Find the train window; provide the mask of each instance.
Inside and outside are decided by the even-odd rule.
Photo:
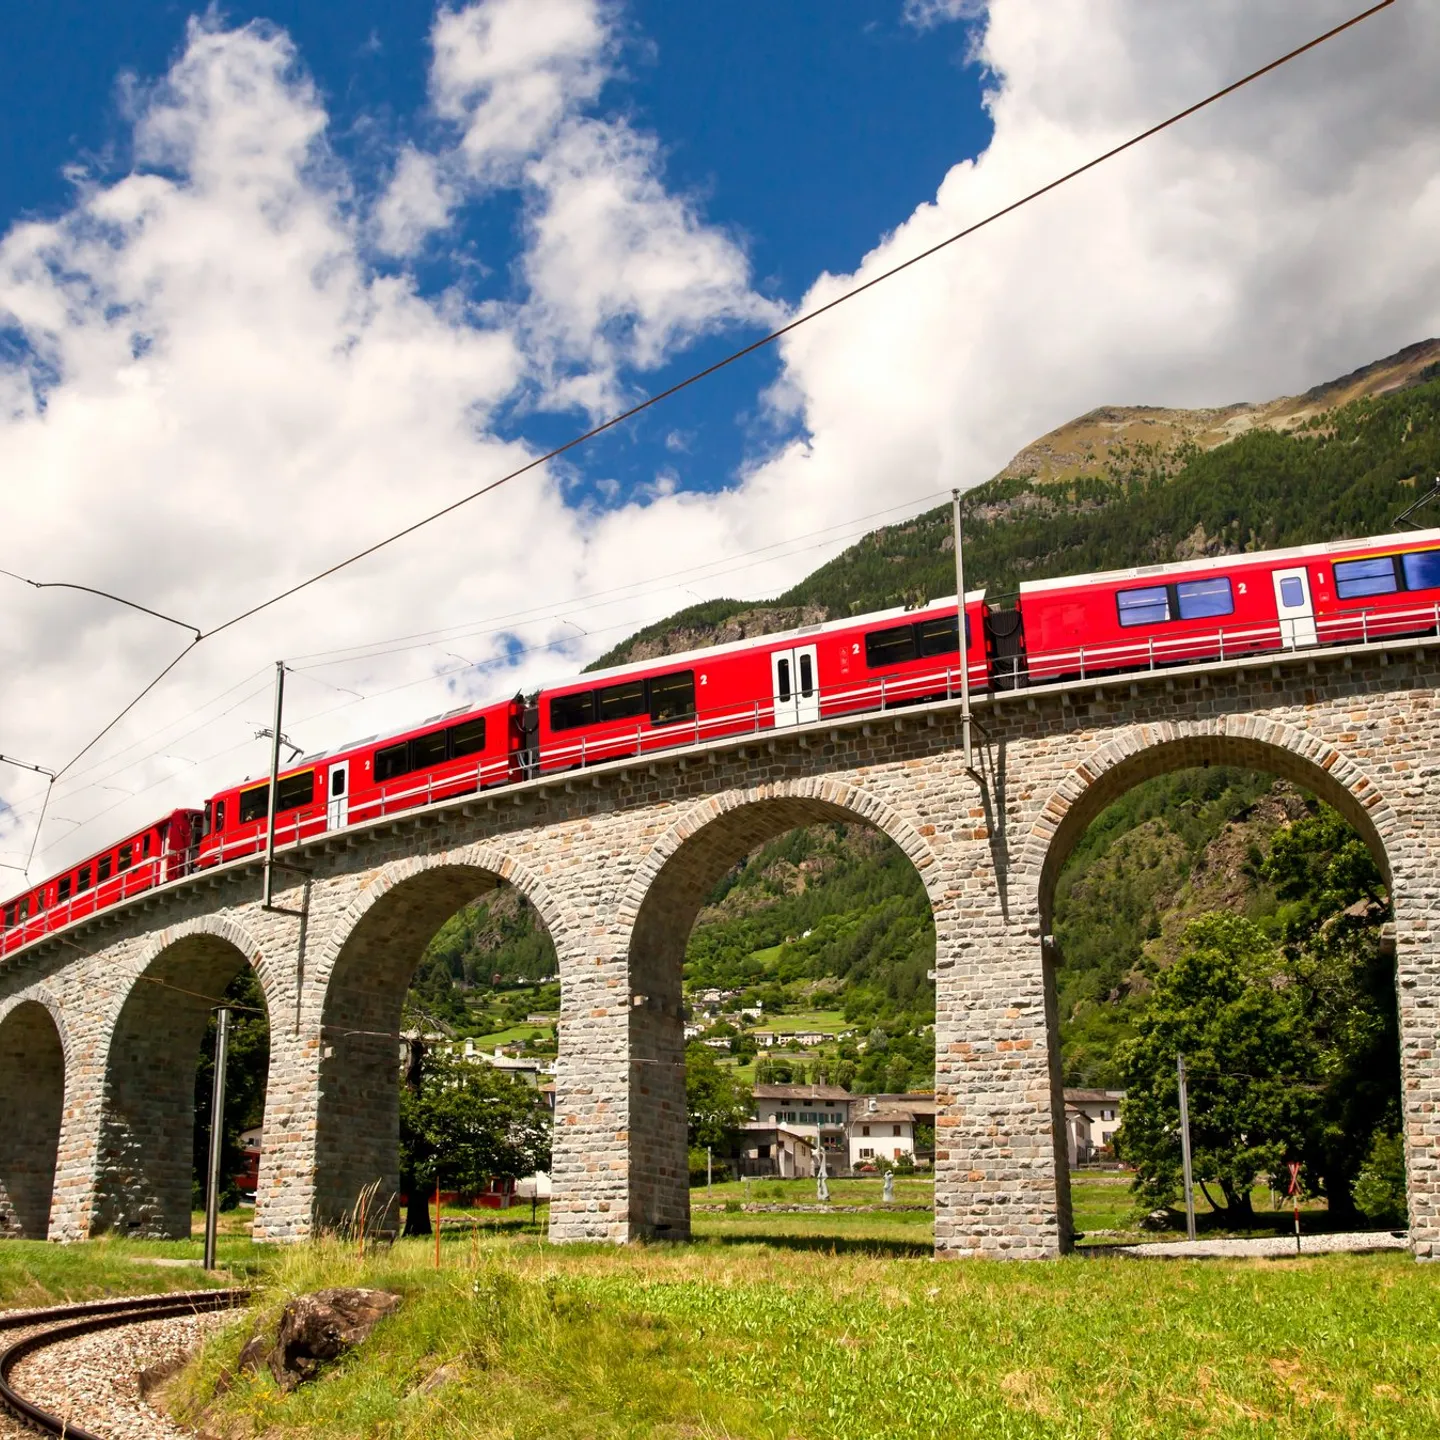
[[[147,857],[151,853],[152,835],[147,832],[142,839],[142,855]]]
[[[594,693],[589,691],[554,697],[550,702],[550,723],[552,731],[564,731],[591,723],[594,718]]]
[[[214,831],[219,832],[225,830],[226,804],[224,800],[217,800],[214,806]]]
[[[1281,578],[1280,585],[1280,598],[1281,604],[1288,608],[1292,609],[1305,605],[1306,601],[1304,585],[1298,577],[1290,576]]]
[[[805,698],[810,698],[814,692],[814,670],[812,656],[808,651],[800,653],[798,660],[800,695]]]
[[[776,663],[776,699],[781,703],[787,703],[791,700],[793,692],[791,680],[791,670],[789,658],[779,658]]]
[[[72,877],[66,876],[59,879],[57,886],[57,903],[64,903],[70,899],[72,891]]]
[[[269,788],[267,783],[241,792],[239,798],[239,823],[248,824],[265,818],[268,813],[268,796]]]
[[[89,865],[79,868],[76,886],[77,893],[83,893],[91,887],[92,879],[92,871]]]
[[[1217,577],[1203,580],[1179,583],[1176,587],[1179,615],[1180,619],[1195,619],[1228,615],[1233,613],[1234,605],[1231,581],[1226,577]]]
[[[1407,590],[1440,588],[1440,549],[1408,553],[1400,557]]]
[[[18,903],[18,918],[22,923],[29,918],[31,912],[30,897],[26,896],[21,899]]]
[[[911,623],[887,629],[868,633],[865,638],[866,659],[868,667],[879,668],[911,660],[916,657],[915,628]]]
[[[1117,601],[1119,622],[1122,627],[1128,627],[1167,621],[1171,618],[1168,587],[1155,586],[1117,592]]]
[[[958,651],[958,624],[955,616],[946,616],[919,622],[915,625],[918,652],[921,657],[930,657]],[[967,645],[969,637],[967,632]]]
[[[313,802],[315,785],[315,773],[313,769],[302,773],[282,778],[277,782],[276,805],[277,814],[300,808]]]
[[[458,758],[481,752],[485,749],[486,737],[486,720],[481,716],[450,727],[450,752],[454,758]]]
[[[663,724],[693,717],[695,713],[695,687],[693,669],[650,678],[649,684],[649,715],[654,724]]]
[[[345,795],[346,777],[346,769],[344,765],[335,765],[330,772],[330,793],[332,797],[339,797]]]
[[[112,869],[112,857],[108,855],[100,856],[97,862],[97,883],[102,883],[111,877]]]
[[[120,846],[118,851],[117,868],[118,872],[123,872],[129,869],[133,863],[134,853],[133,844],[127,843]]]
[[[1334,564],[1336,593],[1339,598],[1355,598],[1395,592],[1398,588],[1393,556],[1386,556],[1349,561],[1339,561]]]
[[[17,909],[16,904],[12,903],[5,906],[4,911],[3,921],[5,928],[11,928],[15,926],[17,918]]]
[[[408,745],[403,742],[376,751],[374,758],[374,773],[376,781],[385,781],[408,773],[410,766]]]
[[[446,731],[439,730],[412,739],[409,743],[410,751],[410,761],[409,768],[413,770],[428,769],[444,763],[448,756],[447,737]]]
[[[643,679],[607,686],[596,691],[596,718],[601,721],[611,721],[631,718],[645,714],[648,709]]]

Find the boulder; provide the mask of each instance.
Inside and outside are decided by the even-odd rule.
[[[340,1356],[365,1340],[377,1322],[400,1306],[401,1296],[381,1290],[354,1288],[331,1288],[298,1297],[287,1304],[280,1319],[275,1345],[270,1351],[268,1364],[281,1389],[288,1391],[317,1376],[323,1364]]]

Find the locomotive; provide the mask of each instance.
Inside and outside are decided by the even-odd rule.
[[[279,773],[275,807],[276,844],[298,842],[461,795],[591,765],[850,715],[960,696],[960,604],[952,597],[587,673],[496,704],[458,707],[399,733],[371,736],[299,760]],[[1440,529],[1022,583],[1013,607],[992,609],[983,590],[967,592],[962,606],[969,689],[983,693],[1287,650],[1440,633]],[[199,809],[180,809],[4,904],[0,955],[107,906],[193,872],[257,854],[266,846],[269,778],[220,790]]]

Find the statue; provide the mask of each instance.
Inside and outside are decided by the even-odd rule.
[[[883,1188],[883,1201],[888,1204],[894,1201],[894,1174],[893,1170],[887,1170],[884,1175]]]
[[[829,1198],[827,1160],[824,1144],[819,1143],[819,1163],[816,1175],[816,1193],[817,1201],[828,1202]]]

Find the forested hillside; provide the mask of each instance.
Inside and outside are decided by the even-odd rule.
[[[1203,448],[1182,425],[1169,446],[1117,439],[1058,481],[1053,466],[1023,474],[1028,450],[1000,477],[964,496],[967,580],[998,598],[1028,579],[1389,531],[1395,515],[1440,475],[1440,369],[1432,342],[1365,371],[1368,389],[1391,390],[1325,409],[1326,396],[1357,393],[1351,382],[1269,407],[1270,429],[1257,424],[1233,440]],[[933,1061],[933,930],[920,881],[896,850],[864,828],[840,826],[801,830],[740,861],[700,915],[687,954],[686,989],[736,991],[706,1022],[752,1076],[755,1029],[810,1026],[834,1039],[771,1061],[765,1073],[821,1075],[873,1091],[925,1084]],[[1059,992],[1067,1078],[1073,1083],[1116,1084],[1116,1053],[1154,972],[1172,959],[1185,921],[1217,908],[1248,915],[1279,945],[1293,944],[1294,906],[1267,868],[1276,839],[1297,824],[1344,824],[1273,777],[1215,767],[1152,780],[1121,799],[1083,837],[1058,883],[1056,926],[1062,957]],[[609,664],[945,594],[955,587],[948,506],[868,536],[780,596],[763,601],[719,600],[689,609],[639,633],[596,663]],[[441,932],[416,978],[413,998],[423,1011],[466,1031],[508,1038],[524,1014],[554,1003],[553,955],[532,911],[504,893],[457,915]],[[1377,947],[1381,903],[1363,917],[1370,952]],[[535,1033],[527,1043],[553,1047],[553,1035]]]

